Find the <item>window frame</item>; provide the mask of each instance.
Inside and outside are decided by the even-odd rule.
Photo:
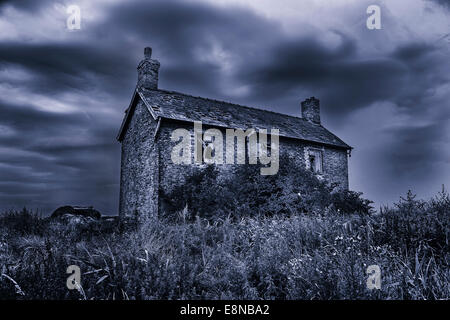
[[[319,148],[309,147],[306,148],[305,156],[306,168],[311,171],[315,174],[322,175],[324,172],[323,163],[324,159],[324,150]],[[314,169],[311,165],[311,156],[315,157],[314,158],[316,168]],[[319,165],[318,169],[317,165]]]

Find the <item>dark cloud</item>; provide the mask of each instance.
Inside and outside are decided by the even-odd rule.
[[[442,127],[433,124],[416,127],[403,127],[387,130],[386,134],[392,134],[396,139],[391,141],[387,159],[391,165],[386,167],[392,171],[393,176],[399,177],[400,176],[414,175],[419,178],[423,178],[428,175],[435,174],[437,170],[436,163],[440,161],[439,155],[441,152],[439,142],[442,138]]]
[[[202,93],[218,97],[223,95],[220,89],[221,81],[224,77],[222,69],[224,63],[221,59],[229,61],[233,64],[244,62],[251,58],[259,55],[261,50],[272,42],[276,42],[281,33],[281,29],[279,25],[248,10],[236,7],[222,10],[210,5],[195,3],[185,3],[181,1],[153,1],[141,3],[137,5],[121,4],[111,7],[109,20],[95,27],[99,30],[107,29],[116,36],[113,42],[128,38],[129,34],[135,35],[132,45],[140,54],[144,43],[152,45],[155,49],[154,56],[162,61],[160,84],[174,89],[183,88],[194,93],[200,88]],[[219,58],[220,53],[226,57]]]
[[[73,201],[71,197],[78,194],[78,202],[85,204],[100,204],[103,212],[114,213],[116,205],[105,200],[116,197],[116,191],[112,187],[118,185],[118,177],[110,173],[118,170],[118,162],[114,159],[120,156],[118,146],[113,137],[118,125],[99,118],[93,120],[88,118],[82,113],[60,114],[52,112],[38,111],[28,107],[13,105],[0,104],[0,113],[4,114],[0,120],[0,126],[14,129],[12,134],[0,135],[0,206],[4,207],[22,205],[34,206],[47,210],[51,210],[63,201]],[[54,194],[61,196],[61,200],[54,198]]]
[[[429,0],[427,1],[431,1],[438,4],[443,7],[449,10],[450,10],[450,1],[448,0]]]
[[[237,77],[250,84],[253,90],[252,94],[256,96],[262,95],[266,98],[270,98],[284,93],[295,87],[304,86],[312,87],[328,79],[332,72],[331,68],[337,64],[344,64],[348,57],[353,57],[356,49],[354,42],[346,38],[336,49],[329,49],[319,43],[317,39],[309,38],[304,39],[298,39],[277,43],[272,47],[265,47],[256,60],[245,61],[240,67]]]
[[[438,69],[445,60],[432,55],[437,50],[433,46],[422,43],[412,43],[396,48],[393,53],[383,56],[367,58],[359,54],[357,43],[341,34],[341,42],[336,48],[329,48],[324,45],[316,38],[297,39],[293,42],[281,42],[275,48],[270,48],[257,59],[246,63],[242,68],[236,78],[247,82],[252,89],[251,94],[253,99],[276,101],[280,95],[290,95],[294,92],[309,91],[320,97],[325,110],[331,114],[336,121],[345,119],[350,112],[365,108],[374,102],[389,101],[394,102],[400,106],[420,106],[420,101],[427,97],[427,89],[433,88],[437,83],[448,81],[447,75]],[[298,94],[292,97],[291,104],[299,98]]]
[[[100,87],[113,93],[124,87],[124,83],[130,84],[133,80],[135,64],[124,51],[113,50],[105,44],[93,46],[87,43],[49,44],[0,43],[0,70],[16,64],[27,70],[28,78],[21,81],[9,83],[13,86],[25,86],[28,90],[49,95],[73,90],[85,92],[94,90]]]
[[[38,0],[40,1],[32,0],[0,0],[0,11],[4,8],[8,6],[11,6],[17,9],[28,11],[34,11],[40,9],[45,4],[50,1],[44,0]]]
[[[412,43],[405,46],[401,46],[395,50],[392,56],[403,61],[415,61],[421,58],[422,58],[436,49],[435,47],[429,44],[425,43]]]
[[[304,40],[300,39],[293,46],[284,44],[282,48],[275,48],[273,53],[258,65],[249,65],[247,69],[242,71],[239,77],[250,83],[253,90],[252,95],[266,99],[274,100],[280,95],[286,94],[293,89],[302,90],[310,90],[320,97],[325,106],[333,106],[328,111],[332,112],[336,117],[343,117],[347,113],[359,108],[363,108],[374,101],[391,97],[397,92],[396,85],[402,82],[405,71],[402,65],[390,59],[359,60],[356,56],[355,44],[349,39],[344,39],[343,43],[335,49],[326,48],[315,40],[308,39]],[[296,100],[300,99],[297,95]]]

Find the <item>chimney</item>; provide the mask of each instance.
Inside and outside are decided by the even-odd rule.
[[[320,124],[320,104],[319,100],[314,97],[309,98],[305,100],[306,101],[301,102],[302,116],[304,119],[315,124],[321,125]]]
[[[146,47],[144,50],[144,58],[139,64],[137,68],[138,72],[138,87],[152,90],[156,90],[158,87],[158,76],[160,65],[159,61],[155,60],[156,59],[151,59],[152,52],[152,48]]]

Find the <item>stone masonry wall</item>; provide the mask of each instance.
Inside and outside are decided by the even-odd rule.
[[[338,183],[340,189],[348,189],[348,180],[347,151],[342,149],[326,147],[320,145],[302,141],[280,137],[280,158],[284,154],[288,154],[298,160],[297,165],[305,168],[306,164],[305,149],[311,147],[322,150],[323,156],[323,174],[319,176],[332,183]],[[194,164],[193,157],[191,153],[192,165],[178,164],[174,164],[171,159],[171,152],[173,148],[179,141],[171,142],[171,135],[174,130],[180,128],[187,129],[193,136],[193,123],[177,122],[163,119],[158,135],[157,142],[160,147],[159,161],[160,167],[160,179],[159,184],[162,190],[169,191],[176,185],[181,185],[185,179],[192,171],[195,166],[202,166],[198,164]],[[234,165],[223,164],[218,166],[221,170],[222,174],[227,174],[227,170],[232,170]],[[223,135],[223,139],[225,144],[225,129],[220,129]],[[191,138],[191,152],[193,153],[193,146],[194,142]],[[224,152],[223,156],[224,162],[226,149],[224,145]],[[203,126],[203,131],[209,127]],[[236,153],[236,145],[235,147],[235,155]]]
[[[147,216],[153,214],[158,214],[164,211],[164,204],[160,202],[158,190],[169,192],[174,186],[182,184],[187,176],[191,174],[195,166],[207,166],[203,164],[194,164],[193,151],[194,138],[191,139],[191,165],[179,164],[174,164],[171,159],[171,152],[173,148],[180,141],[171,141],[172,132],[176,129],[183,128],[189,131],[193,137],[193,123],[189,123],[163,119],[154,142],[154,136],[157,124],[150,114],[143,102],[139,101],[124,137],[122,145],[121,187],[120,198],[120,216],[131,216],[137,211],[140,216]],[[297,165],[304,168],[306,164],[305,151],[309,148],[322,149],[323,159],[323,173],[320,177],[332,183],[338,183],[340,189],[348,189],[348,178],[347,155],[346,150],[321,146],[322,145],[280,137],[280,158],[284,154],[288,154],[298,160]],[[223,175],[237,165],[218,165]],[[225,143],[225,130],[220,128]],[[226,149],[224,145],[224,152],[223,156],[224,162]],[[209,128],[204,125],[203,131]]]
[[[298,165],[304,167],[305,169],[307,160],[306,151],[310,148],[319,149],[322,151],[323,163],[323,174],[317,176],[326,180],[331,183],[336,183],[338,184],[337,188],[349,190],[348,175],[348,160],[347,151],[343,149],[329,147],[304,141],[300,141],[292,139],[283,139],[281,136],[280,141],[280,158],[282,154],[288,154],[298,160]]]
[[[136,211],[141,218],[157,212],[158,200],[158,194],[157,190],[159,169],[158,160],[158,147],[154,142],[154,134],[158,123],[154,120],[143,102],[139,100],[134,113],[130,121],[122,142],[121,179],[120,196],[119,213],[120,217],[127,216],[133,216]]]

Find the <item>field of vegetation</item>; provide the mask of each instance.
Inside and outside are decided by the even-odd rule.
[[[194,211],[196,202],[208,199],[184,199],[185,195],[175,188],[172,195],[174,209],[184,204],[171,219],[149,219],[121,224],[86,218],[81,222],[42,218],[25,209],[19,212],[6,212],[0,216],[0,299],[446,299],[450,299],[449,246],[450,196],[444,189],[429,201],[418,200],[410,191],[390,208],[381,208],[376,214],[369,206],[370,202],[360,198],[360,194],[350,192],[329,194],[319,182],[312,180],[311,193],[291,189],[287,186],[268,192],[274,196],[270,202],[264,202],[266,192],[271,188],[279,188],[279,184],[271,184],[269,177],[266,185],[260,183],[254,193],[245,195],[246,202],[231,204],[238,212],[250,210],[252,201],[268,214],[224,214],[224,204],[218,200],[208,204],[215,212],[222,212],[216,216],[207,211],[200,213],[203,206]],[[366,269],[370,265],[378,265],[381,270],[381,289],[368,290]],[[81,285],[78,290],[68,290],[66,269],[70,265],[78,265],[81,270]],[[191,187],[202,188],[204,180],[212,176],[210,171],[207,175],[193,174]],[[192,192],[201,197],[203,192]]]
[[[40,218],[28,211],[4,213],[0,221],[0,298],[5,299],[448,299],[450,295],[448,262],[449,254],[448,240],[450,200],[446,192],[427,202],[417,201],[410,194],[391,209],[385,209],[377,215],[344,215],[333,212],[312,216],[304,215],[241,218],[237,220],[227,218],[214,221],[199,218],[188,222],[181,212],[176,223],[169,223],[157,220],[149,220],[134,231],[114,227],[106,230],[97,222],[74,225]],[[381,267],[381,290],[369,290],[366,286],[366,267],[375,264]],[[66,286],[66,267],[77,264],[82,272],[80,289],[69,291]]]

